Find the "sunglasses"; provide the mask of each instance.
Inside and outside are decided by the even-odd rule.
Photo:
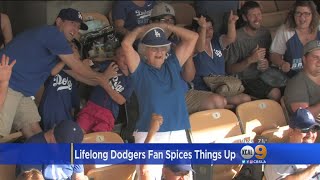
[[[300,129],[300,132],[303,133],[307,133],[311,132],[314,133],[318,131],[320,129],[316,128],[308,128],[304,129]]]

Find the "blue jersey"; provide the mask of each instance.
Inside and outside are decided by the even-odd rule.
[[[95,103],[95,104],[110,110],[112,112],[115,119],[118,117],[119,111],[119,104],[116,103],[104,89],[100,86],[95,86],[91,93],[89,100]],[[109,82],[113,89],[122,95],[125,99],[129,99],[131,95],[133,90],[132,83],[129,76],[121,75],[121,76],[117,76],[111,79],[110,80]],[[105,67],[101,69],[103,71],[112,63],[110,62],[106,62]],[[118,73],[122,73],[119,69]]]
[[[205,51],[198,53],[194,58],[194,62],[196,70],[196,72],[195,77],[193,81],[195,90],[203,90],[207,91],[211,90],[207,87],[202,78],[211,75],[225,75],[225,61],[222,52],[222,47],[220,44],[219,39],[218,37],[214,37],[211,41],[212,50],[213,54],[213,58],[209,56],[207,52]]]
[[[20,92],[26,96],[34,96],[40,87],[45,81],[49,77],[51,70],[58,62],[57,55],[64,54],[72,54],[73,52],[64,35],[56,26],[50,26],[46,25],[41,27],[32,29],[19,34],[8,44],[0,52],[0,56],[5,53],[12,60],[16,59],[17,62],[13,68],[13,70],[9,84],[9,87],[16,91]]]
[[[155,1],[150,0],[146,0],[145,4],[142,8],[131,1],[118,1],[114,3],[112,12],[113,20],[123,19],[125,23],[123,27],[131,31],[132,30],[137,27],[143,25],[148,24],[149,18],[150,18],[152,9],[155,4]]]
[[[75,173],[80,173],[84,172],[84,170],[83,165],[75,164],[51,164],[49,165],[17,165],[16,174],[17,175],[18,175],[22,172],[32,169],[37,169],[42,172],[43,175],[46,180],[71,180],[72,174]],[[27,139],[25,143],[47,143],[47,142],[44,136],[44,132],[41,132]]]
[[[288,73],[289,78],[290,77],[292,77],[295,75],[303,69],[302,56],[303,58],[303,47],[304,47],[299,38],[297,33],[295,33],[286,43],[287,50],[286,51],[284,55],[284,60],[285,60],[290,63],[291,67],[291,69]],[[320,33],[318,30],[317,35],[317,40],[320,40]]]
[[[164,121],[159,131],[160,132],[188,129],[190,128],[189,119],[185,101],[185,93],[183,86],[181,86],[181,67],[175,54],[173,53],[166,59],[160,69],[148,65],[142,58],[136,70],[132,74],[134,90],[137,96],[139,107],[139,117],[136,126],[136,130],[143,132],[148,132],[152,113],[156,113],[162,115],[164,119]]]
[[[80,99],[78,93],[76,80],[63,71],[55,76],[51,76],[45,83],[45,89],[43,94],[41,100],[39,107],[39,113],[41,117],[44,131],[48,130],[52,128],[62,120],[74,120],[71,113],[73,108],[78,108],[80,103]]]

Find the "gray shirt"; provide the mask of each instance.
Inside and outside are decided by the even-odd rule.
[[[259,45],[260,48],[266,48],[268,53],[268,50],[271,44],[272,40],[269,30],[263,27],[260,28],[255,35],[256,36],[251,36],[244,31],[244,27],[237,30],[237,38],[235,42],[231,44],[229,48],[226,50],[225,59],[227,63],[227,66],[243,61],[246,57],[250,56],[252,51]],[[244,71],[237,74],[240,79],[256,79],[260,73],[261,72],[257,70],[257,63],[253,63],[246,69]]]
[[[313,81],[302,71],[288,81],[284,94],[284,98],[285,104],[288,110],[290,116],[293,112],[291,110],[290,104],[295,103],[301,102],[308,103],[310,107],[320,102],[320,98],[319,93],[320,95],[320,85],[318,85]]]

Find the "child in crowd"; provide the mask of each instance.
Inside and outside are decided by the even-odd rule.
[[[119,74],[111,79],[101,86],[96,86],[92,91],[88,101],[85,107],[79,112],[78,116],[77,121],[85,133],[96,132],[109,131],[113,131],[115,119],[118,117],[119,111],[119,105],[124,104],[131,94],[133,89],[131,83],[129,76],[128,78],[129,73],[127,65],[125,63],[125,58],[122,47],[118,47],[116,50],[116,54],[113,62],[108,61],[102,64],[101,65],[100,70],[113,71],[118,71]]]
[[[50,71],[52,76],[48,78],[44,85],[45,89],[40,102],[39,107],[39,113],[42,119],[41,124],[44,131],[51,129],[62,120],[74,120],[74,109],[79,107],[80,101],[77,89],[77,81],[63,70],[67,70],[69,69],[65,64],[65,63],[61,61]],[[79,51],[80,47],[80,43],[74,39],[71,44],[75,57],[80,59]]]

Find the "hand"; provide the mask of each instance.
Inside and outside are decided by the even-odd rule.
[[[259,45],[257,45],[257,46],[251,53],[251,55],[249,59],[250,59],[250,63],[254,63],[264,59],[266,54],[266,49],[264,48],[259,48]]]
[[[264,71],[268,69],[269,67],[269,63],[267,59],[265,57],[263,60],[259,60],[258,63],[257,68],[258,70],[263,72]]]
[[[149,131],[150,133],[154,133],[158,131],[159,131],[161,124],[162,126],[163,121],[163,117],[161,115],[153,113],[151,119],[151,121]]]
[[[114,62],[113,61],[103,73],[104,77],[108,79],[106,80],[108,80],[116,76],[119,76],[123,74],[119,74],[117,73],[119,69],[117,64]]]
[[[285,73],[290,71],[291,67],[290,63],[286,62],[285,62],[281,64],[280,68],[284,73],[285,71]]]
[[[239,18],[237,15],[233,15],[233,11],[231,9],[228,21],[229,25],[231,23],[235,24],[236,22]]]
[[[93,64],[94,66],[94,64],[91,59],[85,59],[81,62],[84,62],[82,63],[89,67],[91,67]]]
[[[201,17],[200,18],[194,17],[193,19],[197,21],[197,22],[200,27],[205,29],[207,26],[206,18],[205,17],[201,15]]]
[[[5,55],[3,55],[1,60],[0,67],[0,83],[7,83],[9,82],[12,71],[12,69],[16,62],[16,60],[13,60],[10,65],[9,62],[9,57]]]

